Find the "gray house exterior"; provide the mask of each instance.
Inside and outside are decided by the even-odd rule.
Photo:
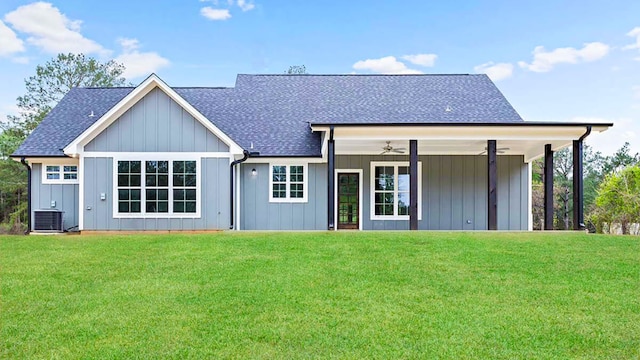
[[[135,88],[81,88],[71,90],[11,157],[29,167],[31,230],[38,228],[38,212],[56,210],[63,212],[63,230],[78,231],[289,230],[531,230],[531,161],[543,155],[548,162],[555,150],[574,145],[577,189],[581,186],[581,142],[590,132],[605,131],[611,124],[524,122],[486,75],[239,75],[234,88],[172,88],[153,74]],[[581,209],[581,195],[573,202]],[[580,221],[581,211],[573,215]]]

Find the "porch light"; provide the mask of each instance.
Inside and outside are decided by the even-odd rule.
[[[256,176],[257,175],[257,171],[254,167],[251,171],[251,175],[254,176]]]

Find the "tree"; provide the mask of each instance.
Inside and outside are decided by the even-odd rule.
[[[603,174],[609,174],[626,167],[640,163],[640,154],[636,153],[632,155],[630,152],[630,144],[626,141],[623,146],[619,149],[611,156],[607,157],[603,166]]]
[[[289,67],[289,68],[285,73],[285,74],[294,75],[304,74],[308,74],[306,70],[306,69],[305,65],[293,65]]]
[[[599,212],[599,221],[610,223],[621,223],[623,235],[629,232],[629,224],[640,221],[640,166],[634,165],[608,175],[600,186],[596,200]]]
[[[570,149],[566,148],[554,153],[554,213],[556,221],[556,229],[571,229],[572,224],[570,215],[572,212],[572,195],[573,163],[572,153]]]
[[[70,54],[61,54],[42,65],[37,66],[35,75],[25,79],[26,94],[17,98],[17,105],[19,109],[20,116],[9,116],[7,126],[16,127],[24,132],[24,137],[38,125],[47,114],[72,87],[103,87],[122,86],[127,81],[122,76],[125,66],[112,60],[102,63],[91,57],[86,57],[82,54]]]
[[[24,140],[28,135],[71,88],[78,87],[108,87],[124,85],[126,80],[122,77],[124,66],[114,61],[101,62],[93,58],[80,54],[73,54],[61,54],[42,65],[37,65],[35,75],[25,79],[26,94],[17,98],[19,116],[8,116],[6,122],[0,121],[0,223],[5,225],[1,228],[17,231],[26,220],[26,171],[22,165],[8,158]]]

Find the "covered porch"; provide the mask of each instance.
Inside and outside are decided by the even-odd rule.
[[[576,230],[584,227],[582,184],[582,153],[583,141],[589,134],[606,130],[611,124],[532,122],[509,124],[452,124],[313,124],[312,129],[323,133],[322,154],[328,164],[328,229],[366,229],[387,228],[389,223],[402,224],[398,229],[442,229],[531,230],[531,161],[545,156],[545,229],[552,229],[553,199],[553,153],[570,145],[573,150],[574,220]]]

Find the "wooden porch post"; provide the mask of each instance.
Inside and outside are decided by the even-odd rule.
[[[488,189],[488,207],[487,211],[488,226],[488,230],[497,230],[497,151],[496,140],[488,140],[487,143]]]
[[[574,140],[573,143],[573,230],[580,230],[585,228],[584,222],[583,203],[583,144],[582,140]]]
[[[544,170],[544,230],[553,230],[553,213],[554,215],[553,207],[554,203],[553,198],[553,190],[554,188],[553,183],[554,179],[553,158],[554,153],[551,148],[551,144],[546,144],[545,147]]]
[[[409,209],[410,225],[410,230],[418,230],[418,151],[417,140],[410,140],[410,166],[409,170],[410,176],[410,205]]]
[[[334,199],[335,193],[335,143],[333,138],[334,132],[334,127],[330,125],[330,131],[328,143],[328,210],[328,230],[335,230],[334,218],[335,220],[335,203]]]

